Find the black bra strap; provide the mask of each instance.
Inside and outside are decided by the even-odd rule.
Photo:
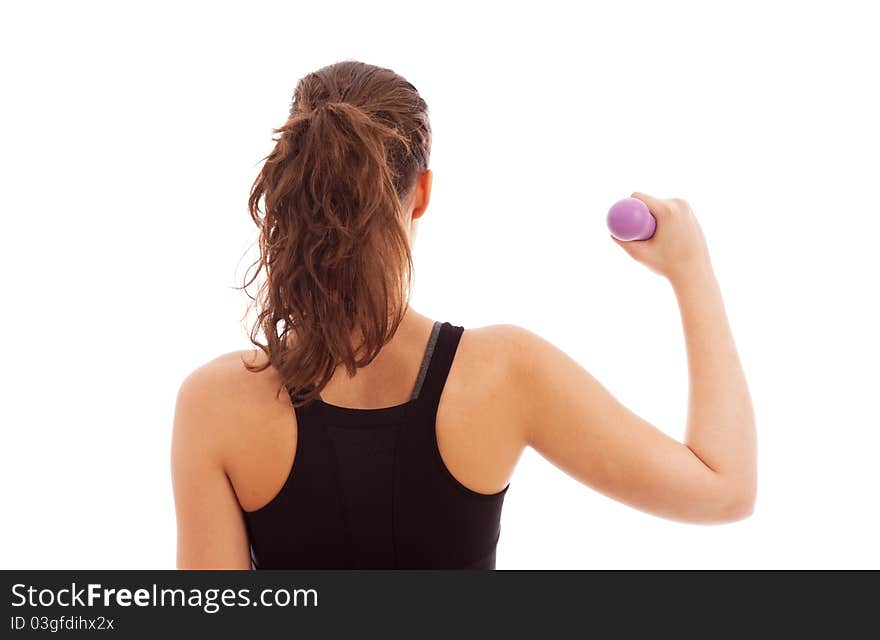
[[[442,324],[441,322],[435,321],[424,353],[417,378],[410,399],[412,401],[418,398],[424,382],[439,336]]]
[[[438,404],[455,355],[460,338],[464,330],[463,327],[454,326],[445,321],[440,327],[433,353],[425,375],[424,381],[421,389],[419,402],[424,406],[436,408]]]

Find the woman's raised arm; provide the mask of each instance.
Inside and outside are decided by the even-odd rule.
[[[678,442],[625,407],[579,364],[548,342],[525,330],[516,331],[520,413],[527,442],[540,454],[573,477],[607,495],[636,508],[670,519],[701,523],[727,522],[745,518],[752,513],[756,492],[756,437],[752,403],[702,233],[690,207],[683,200],[660,200],[636,193],[657,219],[657,230],[651,241],[617,242],[634,258],[669,279],[677,298],[685,334],[690,382],[688,415],[685,442]]]

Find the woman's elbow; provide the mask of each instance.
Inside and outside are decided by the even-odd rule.
[[[679,513],[677,519],[694,524],[725,524],[743,520],[751,516],[754,512],[756,499],[756,486],[752,483],[745,483],[741,482],[733,484],[719,482],[712,491],[703,491],[699,497],[689,501],[687,509]]]
[[[728,507],[725,513],[725,518],[722,522],[734,522],[746,519],[753,514],[755,506],[755,497],[751,496],[734,501]]]
[[[743,483],[732,490],[722,502],[722,507],[719,513],[719,522],[724,523],[740,521],[749,517],[753,514],[755,507],[757,492],[757,488],[754,482]]]

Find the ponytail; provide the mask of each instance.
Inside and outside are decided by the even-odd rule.
[[[248,203],[249,214],[260,229],[260,257],[252,266],[258,267],[246,288],[263,269],[266,276],[254,301],[258,309],[257,320],[250,332],[250,340],[269,357],[262,367],[246,365],[252,372],[275,366],[296,407],[316,398],[340,364],[350,375],[373,360],[396,331],[406,311],[412,283],[412,258],[401,198],[427,160],[412,159],[412,140],[391,120],[345,100],[322,100],[312,109],[302,96],[287,123],[272,132],[280,135],[252,187]],[[262,331],[267,342],[263,343],[257,338]]]

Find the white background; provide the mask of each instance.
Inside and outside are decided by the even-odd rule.
[[[348,57],[391,68],[414,83],[429,104],[434,132],[434,196],[416,242],[416,310],[467,327],[510,322],[537,332],[570,353],[627,405],[675,437],[683,437],[687,393],[684,343],[669,284],[628,258],[606,235],[607,206],[634,191],[689,200],[705,230],[753,396],[759,427],[760,483],[757,510],[749,520],[724,526],[685,525],[651,517],[592,492],[528,450],[517,468],[504,505],[498,568],[880,568],[878,369],[878,191],[880,135],[877,70],[880,42],[869,2],[600,3],[544,2],[482,2],[234,3],[4,3],[0,16],[2,71],[0,182],[3,295],[2,461],[3,518],[0,563],[3,568],[173,568],[176,530],[168,464],[175,391],[188,372],[218,354],[249,347],[241,320],[247,297],[235,289],[254,254],[256,231],[245,212],[248,190],[272,144],[271,128],[285,122],[294,85],[307,72]]]

